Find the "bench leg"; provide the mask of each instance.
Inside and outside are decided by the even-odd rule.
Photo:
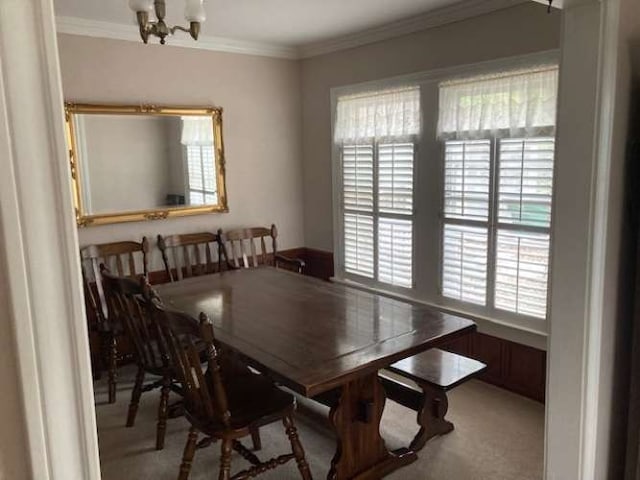
[[[434,389],[428,386],[421,386],[424,394],[421,408],[418,412],[417,420],[420,428],[410,445],[409,449],[416,452],[424,447],[428,440],[436,436],[446,434],[450,432],[454,429],[454,425],[445,419],[446,414],[448,410],[448,402],[446,394],[444,391]]]

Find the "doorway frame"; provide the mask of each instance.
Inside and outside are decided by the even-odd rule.
[[[0,172],[0,232],[5,262],[0,263],[9,302],[9,317],[15,337],[16,367],[21,384],[24,420],[31,471],[29,477],[41,480],[99,480],[100,472],[91,371],[78,252],[78,243],[64,141],[63,98],[52,0],[3,0],[0,4]],[[579,309],[572,311],[571,319],[559,316],[567,305],[560,297],[552,306],[549,350],[545,477],[549,480],[574,478],[596,480],[595,460],[606,438],[603,434],[599,382],[606,359],[601,354],[604,313],[603,283],[607,257],[607,235],[600,233],[607,224],[612,122],[611,116],[615,95],[620,0],[567,0],[564,6],[563,67],[580,46],[572,39],[578,30],[587,40],[597,26],[596,48],[589,59],[596,75],[595,93],[597,98],[592,110],[595,140],[591,148],[592,171],[588,209],[590,240],[583,259],[589,266]],[[581,337],[568,348],[559,341],[577,327]],[[576,419],[575,428],[566,428],[553,420],[561,417]],[[576,452],[556,449],[556,444],[577,445]],[[560,388],[563,381],[570,386]]]

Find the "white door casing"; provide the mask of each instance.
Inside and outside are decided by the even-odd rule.
[[[64,133],[63,105],[52,0],[1,0],[0,5],[0,173],[0,219],[6,271],[0,272],[7,280],[10,318],[15,336],[15,346],[22,392],[30,470],[24,477],[40,480],[92,480],[100,478],[91,371],[78,256],[78,246]]]

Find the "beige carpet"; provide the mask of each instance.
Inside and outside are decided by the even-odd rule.
[[[456,430],[446,436],[434,439],[420,452],[418,461],[390,475],[389,479],[450,480],[537,480],[542,478],[544,422],[544,407],[537,403],[478,381],[471,381],[450,393],[449,419],[456,425]],[[169,420],[165,450],[154,451],[156,415],[159,391],[144,393],[134,428],[124,428],[134,370],[128,367],[121,370],[117,404],[107,405],[105,381],[96,382],[97,418],[103,480],[176,480],[189,424],[182,418]],[[302,401],[296,419],[301,438],[315,479],[325,479],[335,447],[331,430],[324,419],[325,409]],[[388,401],[383,420],[382,432],[390,448],[407,445],[417,430],[414,412]],[[217,479],[219,444],[197,451],[190,480]],[[289,445],[280,423],[261,429],[264,449],[258,455],[264,459],[288,451]],[[300,479],[294,462],[259,477],[268,480]],[[237,471],[248,466],[240,457],[234,457],[233,468]]]

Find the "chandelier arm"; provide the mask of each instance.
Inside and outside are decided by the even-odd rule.
[[[200,22],[191,22],[189,29],[182,26],[177,25],[170,28],[170,31],[173,36],[177,30],[187,33],[189,33],[194,40],[197,40],[199,35],[200,29]]]
[[[190,33],[190,30],[184,27],[177,25],[170,28],[170,31],[172,35],[175,34],[176,31],[182,31],[188,33]]]

